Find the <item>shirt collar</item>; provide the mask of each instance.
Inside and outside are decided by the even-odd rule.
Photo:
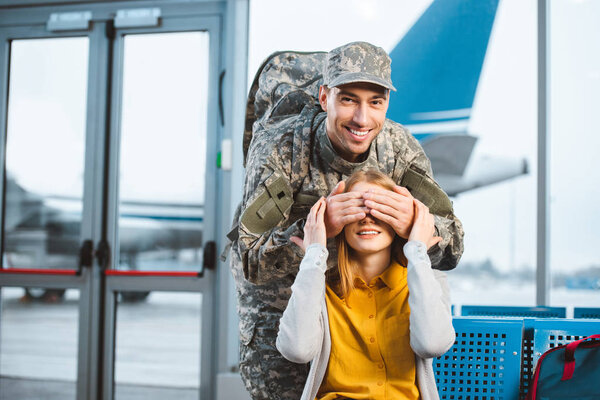
[[[393,290],[400,286],[402,282],[406,280],[407,269],[394,260],[393,259],[390,265],[383,273],[378,276],[384,284]]]
[[[383,272],[375,277],[368,283],[364,281],[361,277],[357,276],[355,278],[355,285],[358,287],[367,287],[371,282],[374,286],[379,288],[385,286],[393,290],[401,286],[402,282],[406,280],[407,271],[405,267],[404,267],[396,261],[392,259],[390,266]]]

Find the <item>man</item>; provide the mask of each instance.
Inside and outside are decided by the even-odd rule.
[[[238,311],[240,318],[240,373],[253,399],[299,399],[308,370],[307,366],[288,362],[276,351],[275,344],[279,320],[290,296],[290,290],[302,256],[301,249],[290,241],[291,236],[302,236],[303,225],[310,206],[321,196],[327,196],[326,226],[328,238],[335,237],[345,225],[364,218],[367,213],[391,225],[401,237],[407,238],[413,219],[412,194],[425,201],[443,203],[447,198],[432,179],[430,163],[417,141],[400,125],[386,119],[390,90],[395,90],[391,81],[391,60],[383,49],[364,42],[353,42],[328,52],[323,73],[323,84],[319,90],[319,107],[306,106],[300,114],[255,126],[247,160],[246,178],[243,199],[236,220],[238,224],[237,237],[232,244],[232,269],[238,293]],[[429,251],[434,268],[447,270],[455,267],[462,253],[462,226],[454,216],[450,206],[435,217],[437,233],[443,240]],[[400,185],[393,191],[380,191],[364,194],[344,193],[343,180],[355,170],[375,168],[387,174],[399,184],[407,177],[416,177],[414,194]],[[335,266],[335,250],[330,248],[329,267]]]

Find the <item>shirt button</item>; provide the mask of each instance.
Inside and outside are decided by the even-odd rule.
[[[373,293],[371,292],[369,292],[368,295],[369,298],[373,297]]]
[[[383,369],[384,367],[383,363],[379,363],[378,366],[378,368]]]
[[[371,337],[370,340],[371,343],[374,343],[375,342],[375,338]]]
[[[373,319],[374,317],[374,316],[372,313],[370,316],[369,314],[369,319]]]
[[[378,387],[379,386],[383,386],[383,382],[379,381],[381,382],[377,382]]]

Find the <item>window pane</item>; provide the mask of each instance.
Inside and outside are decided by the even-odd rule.
[[[488,21],[491,14],[475,16],[481,9],[492,8],[494,1],[478,2],[463,8],[462,3],[425,0],[406,2],[387,0],[359,1],[328,1],[309,0],[292,5],[275,0],[263,0],[250,3],[249,85],[263,60],[273,52],[288,49],[306,51],[327,50],[355,40],[365,40],[380,46],[392,54],[392,71],[406,71],[406,75],[393,78],[398,91],[391,96],[388,117],[408,126],[425,148],[428,134],[466,134],[478,138],[463,175],[450,174],[446,167],[461,156],[460,147],[446,146],[441,150],[450,160],[441,168],[435,170],[435,154],[428,153],[440,184],[449,192],[464,183],[482,187],[460,193],[453,198],[456,215],[463,221],[465,232],[465,251],[459,266],[448,274],[453,301],[458,304],[496,304],[535,305],[537,114],[536,1],[510,0],[498,2],[485,57],[476,68],[460,70],[473,61],[468,51],[461,60],[451,57],[476,45],[490,28],[481,21]],[[350,31],[326,24],[311,32],[304,27],[314,8],[335,16],[353,27]],[[514,178],[487,185],[488,179],[510,175]],[[473,76],[475,84],[471,94],[461,88],[472,85]],[[404,57],[396,57],[408,48],[415,50]],[[413,43],[401,42],[409,35]],[[530,171],[523,175],[525,162]],[[430,6],[438,13],[432,17]],[[448,87],[456,88],[455,92],[444,90]],[[433,122],[445,122],[433,128]],[[383,25],[387,29],[372,29]],[[409,84],[411,91],[404,90]]]
[[[67,290],[53,289],[28,289],[3,287],[1,291],[0,324],[0,399],[7,400],[26,398],[63,399],[75,399],[76,391],[77,365],[79,291],[72,289]]]
[[[597,132],[597,118],[600,100],[600,28],[597,22],[600,16],[600,3],[593,1],[577,1],[557,0],[550,3],[550,63],[551,69],[550,90],[551,108],[550,112],[551,178],[551,259],[552,282],[551,303],[555,305],[565,305],[595,307],[600,306],[600,266],[597,248],[600,237],[600,201],[600,172],[598,160],[598,150],[600,146],[600,136]]]
[[[130,35],[125,36],[120,162],[119,268],[133,270],[200,270],[201,262],[205,173],[208,67],[208,33],[204,32]]]
[[[500,1],[498,7],[473,107],[473,115],[468,129],[478,140],[466,170],[467,175],[479,172],[478,168],[486,169],[490,175],[507,169],[516,162],[526,163],[528,170],[526,174],[460,194],[454,199],[455,213],[463,222],[465,233],[465,250],[459,266],[448,275],[452,291],[452,299],[454,304],[534,306],[535,302],[537,161],[537,76],[536,3],[532,1]]]
[[[12,40],[11,48],[6,161],[6,193],[3,268],[76,268],[80,234],[83,185],[88,57],[88,38],[61,38],[56,39]]]

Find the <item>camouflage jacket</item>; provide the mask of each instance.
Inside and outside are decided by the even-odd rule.
[[[237,237],[232,244],[232,268],[238,292],[243,341],[244,325],[251,325],[259,314],[279,310],[280,314],[285,308],[290,295],[290,289],[302,258],[302,250],[288,239],[292,236],[302,236],[305,218],[310,208],[320,196],[327,196],[339,181],[346,179],[354,170],[375,168],[389,175],[398,184],[409,167],[416,168],[432,178],[430,162],[414,137],[403,126],[387,119],[381,131],[371,144],[368,156],[364,161],[357,163],[348,162],[336,154],[326,133],[325,122],[326,114],[318,107],[305,107],[301,114],[294,116],[256,125],[249,149],[243,198],[238,214],[239,218]],[[429,253],[433,267],[442,270],[454,269],[463,253],[463,230],[460,221],[452,214],[447,218],[435,216],[436,231],[443,240],[431,249]],[[279,222],[272,228],[258,224],[245,218],[244,214],[262,196],[259,214],[276,215]],[[329,257],[329,267],[335,265],[335,257]],[[268,204],[264,203],[265,195],[273,200]],[[336,254],[336,250],[328,246],[331,254]]]

